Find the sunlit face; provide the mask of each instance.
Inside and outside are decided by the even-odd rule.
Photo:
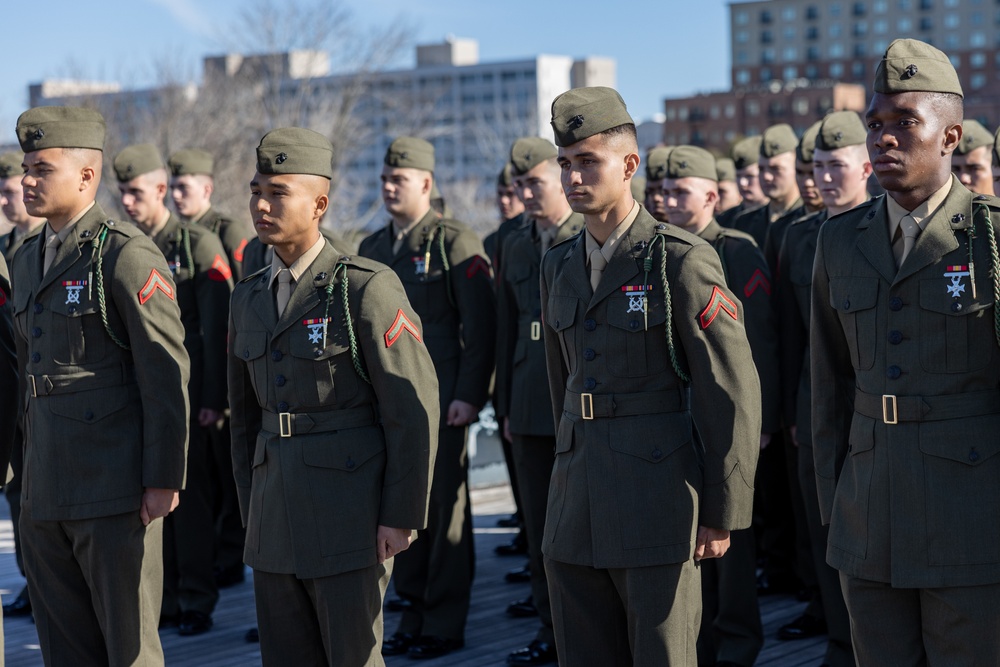
[[[381,194],[386,209],[393,218],[403,220],[414,220],[425,213],[429,207],[429,200],[432,187],[432,174],[427,171],[406,167],[394,167],[386,165],[382,168],[381,181]]]
[[[767,197],[761,189],[759,178],[759,166],[755,163],[737,170],[737,184],[740,194],[744,201],[751,205],[761,205],[767,202]]]
[[[662,181],[667,217],[668,222],[695,234],[701,232],[712,220],[718,196],[715,182],[704,178],[686,177],[675,179],[667,178]]]
[[[771,199],[782,201],[790,198],[797,188],[795,176],[795,152],[787,152],[770,158],[762,157],[758,160],[760,186],[764,195]]]
[[[952,153],[952,171],[955,175],[970,191],[980,194],[993,194],[993,180],[992,153],[993,145],[978,147],[964,155]]]
[[[648,180],[644,194],[644,206],[655,219],[662,222],[667,222],[665,201],[662,180]]]
[[[517,194],[516,189],[513,184],[509,186],[498,185],[496,192],[496,202],[501,220],[508,220],[524,212],[524,206]]]
[[[523,203],[526,214],[533,218],[554,221],[566,211],[566,198],[562,188],[560,175],[561,170],[554,160],[546,160],[523,174],[514,178],[518,195]]]
[[[204,213],[211,205],[211,196],[213,189],[212,178],[206,175],[185,174],[173,177],[170,182],[170,195],[177,213],[183,217],[189,219],[194,218]]]
[[[305,174],[261,174],[257,172],[250,184],[249,210],[258,236],[262,243],[279,247],[291,245],[299,247],[308,247],[318,238],[319,222],[327,205],[327,193],[329,189],[329,180],[320,176]]]
[[[164,215],[164,197],[167,189],[165,179],[162,173],[150,172],[136,177],[126,182],[119,182],[120,201],[127,215],[138,225],[147,229],[154,227]]]
[[[22,197],[25,209],[30,216],[45,218],[70,218],[79,211],[81,202],[80,193],[87,188],[85,169],[89,168],[82,163],[78,155],[61,148],[48,148],[25,154],[23,165],[26,171],[21,180],[23,190]]]
[[[5,218],[11,223],[21,227],[30,224],[32,217],[28,213],[23,200],[23,189],[20,175],[0,179],[0,207]]]
[[[621,140],[609,139],[599,133],[566,147],[560,147],[557,160],[561,170],[561,183],[571,207],[576,212],[586,215],[598,215],[611,209],[621,200],[625,191],[630,192],[630,180],[640,163],[637,153],[623,149]]]
[[[796,172],[796,183],[801,197],[805,206],[812,210],[816,210],[823,207],[823,201],[816,183],[814,179],[813,167],[812,163],[803,163],[797,159],[795,168]]]
[[[718,191],[719,199],[716,206],[716,212],[720,213],[739,205],[742,199],[738,185],[735,181],[720,181],[718,184]]]
[[[872,169],[864,145],[844,147],[832,150],[816,149],[814,154],[813,171],[825,207],[837,209],[864,199],[867,193],[867,181]]]

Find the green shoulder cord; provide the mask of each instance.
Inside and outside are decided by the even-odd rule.
[[[107,226],[102,226],[101,232],[91,241],[91,285],[96,267],[96,273],[98,304],[102,322],[106,332],[113,342],[124,350],[129,351],[130,347],[120,340],[112,330],[108,321],[106,301],[103,278],[103,263],[102,250],[108,231]]]
[[[999,346],[1000,344],[1000,254],[998,250],[995,232],[992,223],[989,208],[983,204],[976,204],[976,213],[982,213],[985,220],[991,263],[991,276],[993,285],[994,301],[993,307],[994,315],[994,331]],[[974,230],[975,218],[969,232],[969,237],[970,275],[972,273],[972,245],[975,234]],[[974,280],[974,275],[970,276],[970,280]]]
[[[341,281],[341,291],[344,313],[344,322],[348,335],[350,351],[354,368],[359,377],[367,383],[372,384],[370,379],[362,366],[355,332],[349,307],[348,292],[348,279],[346,263],[338,262],[335,268],[330,283],[325,287],[326,297],[324,316],[324,338],[323,345],[326,346],[326,333],[329,320],[330,303],[333,297],[334,283],[338,274],[342,274]]]
[[[447,255],[445,245],[445,233],[443,223],[438,223],[434,230],[429,234],[425,245],[424,262],[424,276],[428,275],[430,269],[431,257],[431,250],[434,239],[437,238],[439,251],[443,267],[449,302],[453,307],[457,308],[450,279],[450,265]]]
[[[190,236],[189,228],[187,227],[187,223],[183,223],[181,229],[182,242],[187,259],[187,267],[191,279],[194,279],[195,275],[193,256],[191,249]]]
[[[663,289],[663,295],[665,310],[665,323],[666,339],[670,358],[673,369],[677,376],[685,383],[690,383],[691,379],[681,368],[677,356],[675,344],[673,337],[672,314],[672,304],[670,288],[667,278],[666,265],[665,237],[658,232],[649,244],[646,256],[643,262],[644,276],[643,284],[648,285],[648,277],[652,269],[653,262],[652,255],[658,242],[662,247],[660,266],[660,276]]]

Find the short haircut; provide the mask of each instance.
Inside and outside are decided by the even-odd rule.
[[[634,152],[638,152],[638,145],[636,127],[631,123],[627,123],[607,129],[599,134],[611,143],[620,142],[627,146]]]
[[[949,125],[960,124],[964,117],[964,99],[959,95],[952,93],[946,93],[936,92],[931,94],[932,103],[939,116],[939,118]]]

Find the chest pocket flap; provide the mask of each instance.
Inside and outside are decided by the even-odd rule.
[[[578,300],[576,297],[568,296],[549,296],[547,311],[547,323],[557,331],[563,331],[573,325],[575,319]]]
[[[879,283],[879,278],[847,277],[835,277],[830,279],[830,303],[833,308],[844,314],[853,313],[874,308],[877,302]]]
[[[264,355],[267,345],[267,332],[257,331],[249,331],[247,332],[238,332],[236,338],[233,349],[236,356],[247,361],[254,360]]]

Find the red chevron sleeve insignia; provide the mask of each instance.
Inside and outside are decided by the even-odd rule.
[[[217,254],[211,266],[208,271],[208,276],[211,280],[219,282],[224,282],[232,277],[231,269],[226,261],[221,256]]]
[[[490,275],[490,268],[488,262],[481,256],[476,255],[472,260],[467,268],[466,273],[467,278],[470,279],[474,277],[478,272],[483,272],[489,279]]]
[[[173,301],[175,298],[174,289],[170,283],[164,279],[158,271],[154,268],[151,272],[146,282],[138,293],[139,302],[142,306],[150,299],[157,290],[160,291]]]
[[[393,323],[384,335],[386,347],[389,348],[402,336],[403,332],[408,332],[420,343],[422,339],[417,328],[400,308]]]
[[[238,247],[234,249],[233,254],[233,259],[238,262],[242,262],[244,257],[245,248],[247,247],[248,243],[248,239],[243,238],[241,242]]]
[[[712,294],[709,303],[699,315],[700,325],[703,330],[708,328],[712,323],[720,312],[724,312],[734,320],[738,320],[738,312],[736,303],[728,297],[718,286],[714,286]]]
[[[752,296],[757,289],[760,288],[764,290],[767,295],[771,295],[771,283],[760,268],[757,268],[747,283],[744,288],[744,293],[746,297]]]

